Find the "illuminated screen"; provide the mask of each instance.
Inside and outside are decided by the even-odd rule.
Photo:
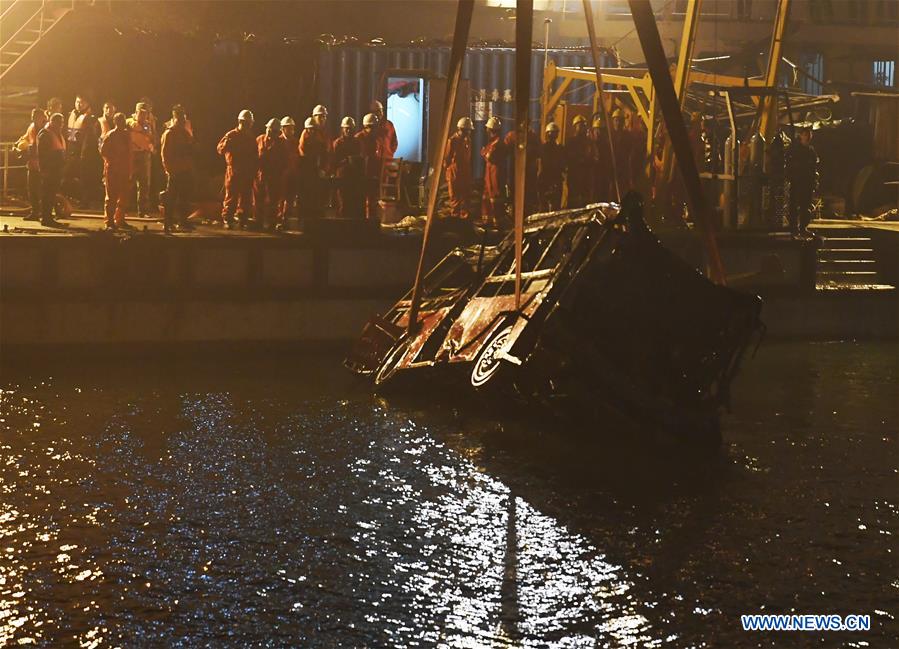
[[[386,113],[389,120],[393,123],[397,133],[398,148],[394,156],[409,161],[422,162],[424,123],[424,79],[417,77],[388,77],[388,91]]]

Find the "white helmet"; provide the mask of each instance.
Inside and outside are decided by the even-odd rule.
[[[499,118],[494,115],[487,120],[486,125],[487,130],[499,130],[501,127],[501,122]]]
[[[322,105],[316,105],[313,110],[312,113],[313,116],[327,116],[328,112],[326,107]]]
[[[280,123],[282,127],[291,126],[295,126],[296,124],[294,120],[289,116],[285,116],[281,119]]]
[[[473,128],[472,120],[468,117],[463,117],[458,120],[457,124],[457,128],[461,129],[470,130]]]
[[[266,128],[277,128],[280,132],[281,126],[281,125],[280,121],[276,118],[271,118],[266,124]]]
[[[545,132],[556,132],[560,130],[558,125],[553,122],[549,122],[545,128]]]
[[[304,128],[315,128],[315,124],[312,118],[310,117],[306,119],[304,123]]]
[[[239,112],[238,121],[243,121],[254,122],[254,115],[249,109],[245,109]]]
[[[363,118],[363,126],[373,126],[377,125],[378,121],[377,117],[372,113],[367,113]]]
[[[341,128],[355,128],[356,124],[354,119],[349,116],[345,116],[342,120],[340,124]]]

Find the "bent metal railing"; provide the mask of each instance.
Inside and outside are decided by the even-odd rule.
[[[0,164],[3,164],[0,168],[0,174],[2,174],[2,198],[5,202],[8,197],[10,185],[10,170],[26,169],[27,167],[24,161],[18,159],[18,153],[16,149],[16,142],[0,142]]]

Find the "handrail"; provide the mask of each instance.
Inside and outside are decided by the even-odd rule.
[[[7,16],[15,7],[20,6],[19,4],[21,0],[13,0],[7,8],[0,15],[0,20],[2,20],[7,17]]]
[[[1,50],[14,41],[17,36],[37,17],[43,14],[44,8],[44,4],[42,1],[40,8],[20,26],[18,30],[0,46],[0,50]],[[41,31],[41,36],[43,33]]]

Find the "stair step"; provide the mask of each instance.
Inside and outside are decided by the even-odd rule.
[[[816,290],[864,290],[868,291],[873,290],[895,290],[894,286],[887,284],[866,283],[854,282],[841,282],[828,281],[824,282],[816,282]]]
[[[849,265],[858,264],[874,264],[876,260],[870,259],[819,259],[818,262],[820,264],[825,264],[829,265],[834,264],[845,264]]]
[[[870,242],[872,238],[863,236],[855,237],[832,237],[822,236],[821,238],[823,243],[844,242],[854,242],[852,243]]]
[[[877,272],[859,271],[820,271],[816,273],[816,277],[821,278],[857,278],[870,277],[872,278],[877,276]]]

